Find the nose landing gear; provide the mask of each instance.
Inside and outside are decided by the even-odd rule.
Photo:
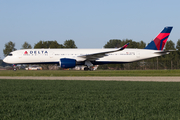
[[[17,69],[15,65],[13,65],[13,71],[16,71]]]

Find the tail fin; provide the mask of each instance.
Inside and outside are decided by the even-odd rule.
[[[159,33],[159,35],[144,48],[146,49],[159,50],[163,50],[164,46],[165,45],[168,38],[173,27],[166,27],[161,31],[163,32]]]

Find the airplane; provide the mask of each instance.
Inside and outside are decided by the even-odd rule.
[[[148,44],[144,49],[139,49],[125,48],[130,44],[128,43],[123,46],[123,47],[116,49],[118,48],[106,49],[27,49],[17,50],[12,52],[6,57],[2,60],[6,63],[15,65],[20,64],[56,64],[60,65],[61,68],[73,68],[78,65],[82,65],[87,66],[83,69],[86,70],[92,70],[93,65],[112,64],[116,64],[129,63],[142,60],[160,56],[167,54],[169,54],[169,51],[164,51],[163,49],[173,27],[165,27],[158,35],[155,39]]]

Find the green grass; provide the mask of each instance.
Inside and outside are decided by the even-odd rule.
[[[15,71],[9,70],[5,70],[7,71],[0,71],[0,76],[180,76],[180,70],[113,70],[106,70],[88,71],[75,71],[61,70],[51,71],[47,70],[37,71],[31,71],[19,70]]]
[[[173,119],[175,120],[180,119],[180,83],[153,82],[127,82],[105,81],[59,81],[23,80],[0,80],[0,119],[30,119],[28,120],[36,119],[51,119],[55,120],[64,119],[78,119],[76,120],[83,119],[85,120],[90,119],[108,119],[106,120],[133,119],[141,120],[147,119],[151,120],[164,119],[168,120]]]

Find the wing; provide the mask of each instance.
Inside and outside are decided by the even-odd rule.
[[[78,56],[79,57],[85,58],[86,60],[93,61],[99,59],[97,58],[101,58],[108,55],[105,55],[109,53],[125,50],[124,49],[130,44],[128,43],[126,44],[122,47],[118,49],[112,51],[108,51],[104,52],[96,53],[86,55]]]

